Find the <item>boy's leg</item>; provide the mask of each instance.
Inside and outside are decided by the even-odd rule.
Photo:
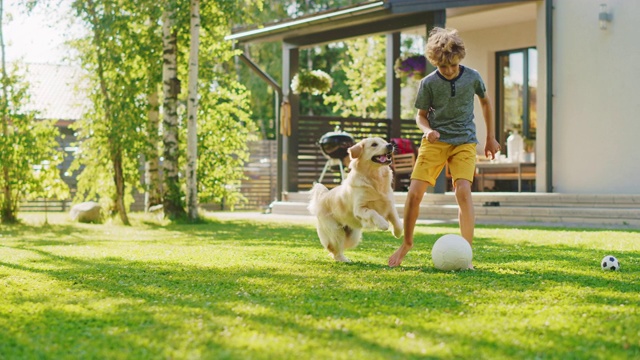
[[[413,179],[410,184],[410,185],[405,204],[403,220],[404,228],[404,232],[403,243],[400,247],[389,259],[388,264],[391,268],[400,265],[408,252],[413,246],[413,235],[420,208],[419,207],[428,186],[427,182],[415,179]]]
[[[475,172],[476,144],[464,144],[455,147],[451,154],[449,162],[450,169],[454,182],[456,200],[459,208],[458,212],[458,216],[461,235],[471,246],[473,243],[475,225],[475,216],[472,198],[471,187]],[[472,264],[468,267],[473,269]]]
[[[473,242],[475,223],[475,216],[473,203],[471,193],[471,182],[464,179],[457,179],[455,186],[455,194],[459,209],[459,220],[461,235],[471,246]]]

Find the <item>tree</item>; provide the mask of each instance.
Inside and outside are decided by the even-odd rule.
[[[376,37],[360,38],[346,42],[348,61],[341,63],[341,67],[345,73],[346,77],[345,83],[349,89],[347,97],[339,93],[325,96],[325,104],[334,104],[334,111],[338,111],[344,116],[355,116],[365,118],[386,118],[386,98],[384,45],[385,47],[384,37]]]
[[[5,223],[14,223],[18,221],[17,217],[19,201],[30,195],[53,195],[68,196],[68,190],[60,178],[59,171],[57,167],[62,161],[64,155],[58,148],[55,138],[57,134],[54,120],[46,121],[36,121],[37,113],[24,110],[29,98],[28,85],[23,82],[18,74],[18,68],[14,67],[12,72],[8,73],[5,57],[5,47],[3,34],[4,14],[4,1],[0,0],[0,59],[1,63],[0,84],[0,120],[2,128],[0,135],[0,167],[2,174],[0,178],[0,186],[2,190],[0,194],[0,222]]]
[[[232,207],[243,200],[238,186],[243,176],[243,165],[248,159],[248,151],[247,142],[257,139],[257,129],[251,117],[251,105],[246,87],[238,82],[233,60],[239,51],[233,49],[233,43],[223,40],[230,30],[230,20],[240,20],[249,9],[262,6],[260,1],[245,1],[245,5],[237,2],[219,0],[201,2],[201,23],[199,80],[198,85],[200,96],[198,100],[198,195],[201,202],[223,202]]]
[[[145,173],[144,178],[145,190],[145,211],[149,211],[150,207],[155,205],[162,204],[162,199],[161,182],[159,170],[160,165],[159,158],[160,127],[159,94],[157,90],[157,81],[149,80],[149,90],[148,101],[149,105],[148,116],[148,131],[147,136],[149,151],[146,155],[145,160]],[[149,79],[153,79],[153,74],[149,71]]]
[[[138,5],[140,10],[146,18],[146,35],[144,39],[147,71],[147,94],[148,104],[147,139],[148,143],[147,152],[145,152],[145,174],[144,179],[145,201],[145,211],[149,211],[150,206],[158,205],[163,203],[162,184],[162,180],[160,176],[160,147],[161,143],[160,122],[160,94],[159,90],[162,83],[162,58],[158,52],[163,49],[156,45],[162,42],[162,37],[161,29],[158,29],[157,23],[162,13],[162,8],[155,3],[149,3],[146,8]]]
[[[162,71],[164,101],[163,106],[163,134],[164,156],[163,166],[164,180],[164,198],[163,202],[165,215],[171,219],[182,218],[185,214],[179,175],[180,171],[179,164],[179,129],[177,108],[178,104],[178,96],[180,92],[180,82],[178,78],[178,36],[175,21],[176,12],[167,5],[162,16],[163,43],[163,73]]]
[[[190,43],[188,86],[187,113],[188,122],[187,151],[187,195],[188,217],[192,220],[198,219],[198,200],[197,177],[197,123],[198,101],[198,58],[200,42],[199,40],[200,26],[199,0],[191,0]]]
[[[227,0],[208,1],[199,5],[202,19],[202,39],[193,39],[190,31],[191,13],[185,10],[189,2],[185,0],[150,1],[96,0],[85,2],[77,0],[73,3],[77,14],[92,32],[93,37],[76,41],[82,55],[83,66],[88,70],[97,90],[91,93],[95,108],[79,126],[83,150],[79,163],[87,165],[79,178],[84,198],[110,196],[114,201],[113,209],[121,213],[115,200],[123,195],[126,209],[131,190],[137,185],[140,175],[136,168],[139,156],[144,155],[147,162],[145,179],[154,174],[152,160],[157,153],[156,100],[157,78],[162,81],[162,104],[163,202],[165,215],[172,219],[181,218],[186,214],[184,204],[185,180],[191,176],[187,167],[179,166],[189,152],[181,139],[188,138],[186,126],[191,118],[197,123],[197,160],[193,173],[197,176],[196,201],[240,201],[238,188],[234,186],[242,174],[242,165],[247,158],[246,142],[255,130],[249,117],[250,107],[246,101],[246,90],[230,77],[229,64],[236,52],[230,43],[223,40],[228,33],[231,19],[241,19],[250,6],[260,6],[261,2],[247,0],[245,4]],[[191,59],[198,60],[197,81],[189,80],[190,94],[180,94],[180,83],[189,73],[189,62],[178,60],[187,59],[192,39],[197,44],[198,56]],[[116,172],[112,154],[119,149],[122,154],[124,192],[118,191],[118,182],[110,181]],[[211,137],[218,137],[212,152],[201,146]],[[114,127],[118,127],[119,133],[111,132]],[[189,105],[194,103],[199,106],[189,109]],[[200,176],[212,175],[202,181]],[[186,105],[187,117],[183,116]]]
[[[127,213],[128,204],[131,200],[129,188],[140,182],[139,156],[145,152],[148,141],[146,136],[147,92],[145,77],[147,75],[145,49],[140,44],[148,44],[144,40],[144,23],[136,12],[135,4],[131,4],[127,1],[109,0],[75,0],[72,6],[78,16],[88,28],[90,32],[90,37],[76,41],[83,67],[88,70],[90,81],[96,86],[89,96],[94,105],[79,125],[83,155],[77,160],[87,166],[79,176],[79,198],[90,198],[97,197],[111,199],[110,209],[119,215],[123,224],[129,224]]]
[[[361,3],[361,0],[265,0],[264,10],[260,10],[254,6],[251,18],[255,23],[262,24],[290,18],[295,18],[320,11]],[[276,138],[275,124],[274,91],[269,87],[265,85],[263,80],[246,67],[238,64],[238,74],[240,81],[250,89],[252,109],[252,119],[260,126],[263,138],[272,139]],[[340,93],[346,95],[348,90],[344,83],[344,71],[337,66],[339,60],[344,58],[346,49],[345,45],[341,42],[304,49],[300,53],[300,63],[302,68],[320,69],[330,74],[335,82],[331,93]],[[278,82],[281,82],[282,63],[280,42],[263,42],[265,43],[245,44],[243,50],[249,57]],[[301,113],[311,113],[319,115],[335,115],[331,106],[324,104],[321,95],[306,95],[300,97],[300,105]]]

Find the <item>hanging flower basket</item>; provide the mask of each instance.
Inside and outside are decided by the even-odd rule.
[[[296,74],[292,80],[291,85],[292,92],[297,95],[303,93],[309,93],[313,95],[318,95],[326,93],[332,88],[332,79],[330,75],[321,70],[314,70],[310,71],[306,70],[302,70]]]
[[[417,80],[422,79],[426,74],[427,60],[425,56],[413,54],[408,56],[398,58],[395,63],[394,68],[397,78],[401,78],[405,77],[407,78],[411,77]]]

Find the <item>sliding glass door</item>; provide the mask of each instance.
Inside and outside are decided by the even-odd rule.
[[[516,131],[525,138],[525,147],[531,147],[536,138],[537,122],[536,104],[537,88],[537,50],[533,48],[524,48],[496,53],[497,76],[496,115],[497,119],[496,126],[496,136],[504,150],[507,138],[511,133]]]

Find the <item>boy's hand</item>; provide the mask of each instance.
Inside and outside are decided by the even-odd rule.
[[[430,143],[435,143],[440,137],[440,135],[438,131],[434,130],[429,130],[425,135],[425,136]]]
[[[485,155],[488,159],[491,154],[491,160],[495,159],[495,156],[498,151],[500,151],[500,146],[496,139],[493,137],[487,137],[487,139],[485,147]]]

